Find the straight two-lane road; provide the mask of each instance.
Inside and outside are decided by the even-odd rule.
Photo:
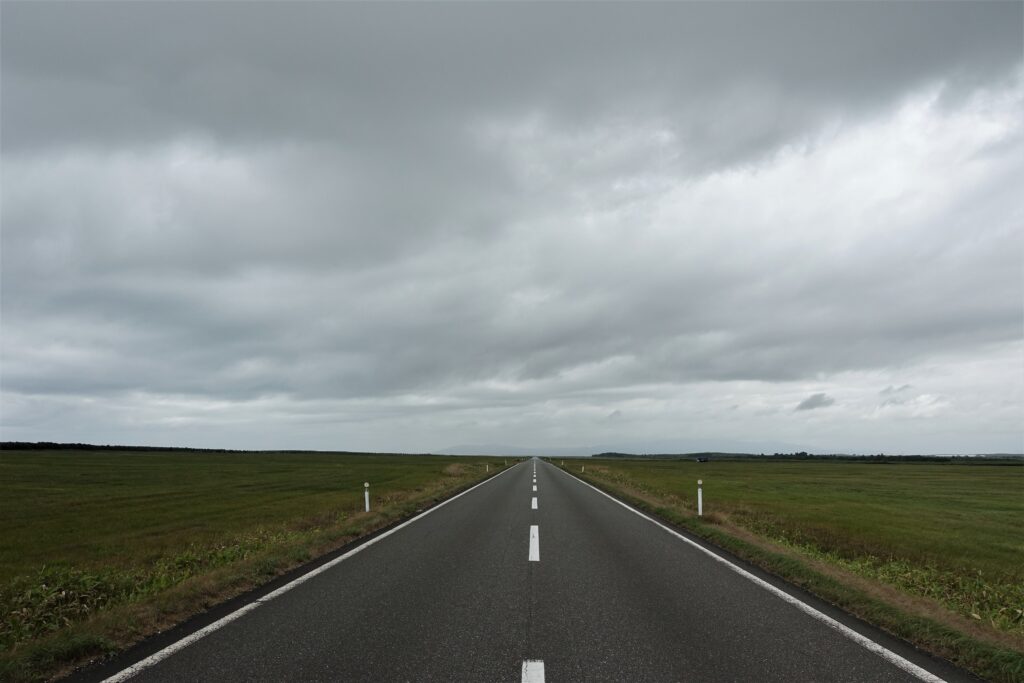
[[[521,463],[301,581],[140,662],[130,656],[79,676],[82,680],[199,681],[868,681],[971,680],[964,673],[928,658],[808,599],[776,592],[555,467],[535,459]],[[853,626],[858,634],[830,621],[830,616]]]

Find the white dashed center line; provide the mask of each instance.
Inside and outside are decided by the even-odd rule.
[[[545,680],[543,660],[525,660],[522,666],[522,683],[544,683]]]
[[[539,525],[531,525],[530,530],[529,561],[535,561],[539,562]]]
[[[534,511],[538,509],[538,504],[537,497],[533,497],[531,507]]]
[[[533,488],[533,492],[535,492],[537,491],[537,487],[535,483],[532,488]]]

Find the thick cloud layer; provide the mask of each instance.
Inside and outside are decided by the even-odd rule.
[[[429,450],[463,442],[564,446],[599,444],[640,451],[735,444],[754,449],[965,452],[1023,450],[1024,370],[1022,252],[1022,6],[1018,3],[660,3],[656,4],[6,3],[2,23],[2,438],[212,446]]]

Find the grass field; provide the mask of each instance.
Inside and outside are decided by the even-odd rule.
[[[42,451],[24,452],[0,450],[0,517],[5,525],[0,541],[0,680],[36,680],[111,651],[266,581],[294,566],[407,515],[503,467],[502,459],[331,454]],[[600,460],[587,462],[585,478],[715,542],[930,650],[993,680],[1024,681],[1024,498],[1024,467],[959,464],[873,464],[842,462]],[[696,479],[704,480],[705,518],[695,518]],[[363,512],[362,482],[371,482],[372,512]],[[912,612],[923,603],[938,605],[921,619]],[[910,605],[893,598],[894,591],[918,601]]]
[[[606,460],[587,462],[584,477],[717,542],[731,536],[737,547],[759,548],[750,555],[773,554],[780,574],[787,575],[786,564],[802,560],[791,579],[808,567],[824,569],[828,580],[855,584],[867,597],[903,609],[925,608],[929,620],[992,646],[1004,654],[983,673],[1010,681],[1024,678],[1024,657],[1019,657],[1024,643],[1024,471],[1024,466],[951,463],[916,463],[896,464],[814,461],[723,460],[704,463],[674,460]],[[704,519],[695,518],[697,479],[703,480]],[[937,648],[943,656],[956,657],[955,633]],[[959,662],[979,669],[975,657],[969,653]],[[908,616],[902,636],[913,638],[914,629]]]
[[[413,512],[503,467],[503,459],[485,458],[294,453],[199,453],[177,452],[0,451],[0,514],[4,527],[0,540],[0,680],[43,678],[74,662],[109,652],[217,602],[249,589],[300,563]],[[364,513],[363,482],[371,482],[371,513]]]

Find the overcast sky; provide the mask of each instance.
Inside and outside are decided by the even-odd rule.
[[[212,447],[433,451],[460,444],[668,451],[708,448],[834,452],[1021,452],[1024,448],[1024,87],[1022,3],[524,3],[518,4],[33,3],[2,3],[0,142],[2,149],[2,439]]]

